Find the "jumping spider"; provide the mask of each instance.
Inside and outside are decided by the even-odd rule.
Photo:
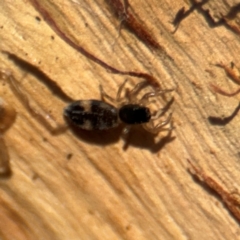
[[[171,131],[173,127],[171,121],[172,114],[169,115],[166,120],[162,121],[158,124],[154,125],[153,121],[163,116],[167,109],[165,108],[159,110],[152,114],[146,105],[150,103],[149,98],[156,97],[172,91],[174,89],[164,90],[154,90],[154,91],[145,93],[139,100],[137,97],[138,93],[145,87],[149,86],[149,82],[145,81],[139,83],[131,90],[127,89],[123,97],[121,97],[127,80],[125,80],[120,86],[115,100],[104,91],[102,86],[100,84],[100,89],[102,101],[98,100],[79,100],[72,103],[64,109],[64,115],[69,122],[82,129],[89,130],[104,130],[116,127],[121,123],[125,123],[124,133],[128,133],[132,125],[141,124],[143,128],[156,135],[158,132],[167,130]],[[169,128],[164,128],[167,124],[171,124]],[[111,102],[112,104],[106,102],[105,99]]]
[[[116,99],[114,99],[104,92],[103,87],[100,85],[100,89],[102,100],[80,100],[70,103],[64,110],[64,116],[68,123],[73,124],[82,129],[89,130],[104,130],[116,127],[121,123],[127,124],[123,133],[128,133],[132,125],[140,124],[148,131],[154,134],[156,134],[161,131],[171,131],[173,128],[171,120],[172,114],[169,115],[166,120],[162,121],[158,124],[154,126],[153,121],[163,116],[169,107],[171,100],[167,102],[165,107],[151,114],[149,107],[145,106],[150,103],[150,98],[163,95],[174,90],[175,89],[163,90],[157,90],[153,87],[153,91],[145,93],[139,100],[137,97],[139,92],[144,88],[151,86],[147,81],[140,82],[131,90],[124,88],[127,80],[122,83],[117,93]],[[53,120],[49,114],[44,115],[32,107],[26,94],[12,74],[11,71],[0,69],[1,77],[8,80],[11,87],[23,104],[39,122],[45,126],[51,133],[58,133],[66,130],[67,125],[59,126],[55,128],[52,126],[51,121]],[[167,124],[171,124],[169,128],[164,128]],[[105,99],[111,102],[112,104],[106,102]],[[124,96],[121,96],[124,90],[125,90]]]
[[[171,112],[167,118],[156,125],[154,125],[153,121],[163,116],[170,106],[173,101],[173,97],[170,101],[167,101],[165,107],[152,113],[150,112],[150,108],[145,105],[151,103],[150,98],[164,95],[164,94],[172,91],[175,89],[164,90],[160,90],[150,85],[148,81],[144,81],[139,83],[131,90],[124,88],[127,80],[120,86],[115,100],[104,91],[101,85],[100,89],[102,100],[80,100],[70,103],[64,110],[64,116],[68,122],[75,124],[79,128],[87,130],[105,130],[116,127],[121,123],[125,123],[124,133],[128,133],[132,125],[142,125],[144,129],[154,134],[156,134],[162,131],[167,131],[171,132],[173,128],[171,119],[172,115]],[[62,126],[58,125],[54,128],[52,123],[54,119],[47,113],[44,114],[33,107],[24,89],[20,85],[13,75],[10,70],[6,70],[0,69],[0,78],[8,82],[12,90],[30,113],[53,134],[62,132],[67,129],[67,123]],[[7,129],[11,126],[16,116],[16,111],[10,106],[0,99],[0,147],[1,151],[0,158],[0,175],[10,173],[9,162],[9,157],[7,149],[4,142],[3,135]],[[140,91],[149,86],[153,87],[153,91],[144,93],[140,99],[137,98]],[[106,102],[105,100],[111,101],[111,104]],[[169,124],[168,128],[164,127]]]

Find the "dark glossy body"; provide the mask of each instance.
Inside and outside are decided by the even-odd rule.
[[[124,105],[118,109],[111,105],[105,102],[97,100],[80,100],[72,103],[64,109],[64,115],[67,119],[69,121],[75,125],[82,129],[89,130],[104,130],[116,127],[118,126],[120,122],[131,125],[136,124],[140,124],[145,123],[150,121],[151,115],[149,109],[145,107],[141,106],[137,104],[128,104]]]
[[[151,118],[151,115],[149,109],[143,106],[142,106],[135,104],[129,104],[122,106],[119,110],[119,117],[121,120],[123,122],[127,124],[140,124],[148,122]]]

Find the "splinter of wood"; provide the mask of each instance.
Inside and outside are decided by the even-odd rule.
[[[214,65],[216,66],[224,69],[227,76],[234,82],[239,85],[240,85],[240,80],[239,75],[236,74],[236,70],[233,63],[231,65],[233,66],[229,67],[222,63],[218,63]],[[232,97],[240,93],[240,88],[235,91],[231,93],[229,93],[224,90],[223,90],[217,86],[213,84],[210,84],[210,86],[212,89],[214,91],[220,94],[228,97]]]
[[[96,57],[81,46],[76,43],[78,42],[72,40],[62,31],[60,27],[47,10],[41,5],[40,1],[34,0],[30,0],[30,1],[37,11],[42,15],[44,19],[58,36],[73,48],[92,61],[114,74],[126,75],[144,79],[148,81],[151,85],[157,88],[160,88],[160,85],[156,78],[151,75],[147,73],[138,72],[130,71],[122,71],[117,69],[113,67]]]
[[[123,3],[119,0],[106,0],[106,1],[114,11],[116,16],[121,19],[120,28],[120,30],[122,25],[123,25],[128,29],[140,40],[146,44],[146,45],[155,49],[162,50],[165,54],[166,52],[162,46],[157,42],[152,34],[138,21],[132,13],[128,10],[130,5],[128,1],[129,0],[124,0]]]
[[[240,4],[238,3],[230,8],[229,12],[224,16],[224,15],[220,13],[220,17],[218,21],[215,21],[215,20],[211,14],[209,9],[203,9],[203,5],[210,1],[208,0],[203,0],[199,2],[195,0],[189,0],[192,5],[189,9],[185,11],[184,7],[179,10],[176,15],[174,21],[173,19],[172,24],[176,27],[173,33],[175,33],[180,23],[187,17],[195,10],[199,12],[205,19],[207,23],[210,28],[213,28],[221,26],[225,26],[226,28],[239,35],[240,33],[240,28],[238,23],[234,23],[233,20],[237,15],[240,11]]]
[[[224,204],[232,214],[239,223],[240,221],[240,198],[235,196],[233,193],[230,193],[226,190],[218,183],[211,177],[207,175],[204,171],[198,168],[188,159],[187,160],[190,166],[190,170],[189,168],[191,175],[192,175],[196,177],[201,181],[205,183],[206,185],[220,196]]]

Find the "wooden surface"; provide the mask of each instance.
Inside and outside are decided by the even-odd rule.
[[[239,223],[215,195],[192,178],[188,171],[188,159],[207,173],[230,192],[236,192],[240,190],[239,140],[240,116],[236,116],[230,123],[224,126],[211,125],[208,120],[209,116],[225,117],[231,115],[238,104],[240,96],[229,98],[218,95],[210,90],[209,84],[214,83],[229,91],[237,90],[237,85],[229,80],[223,70],[212,65],[219,62],[227,64],[231,62],[240,67],[240,36],[223,26],[211,28],[201,13],[196,10],[183,20],[175,34],[170,33],[175,29],[171,23],[179,9],[183,7],[187,10],[192,5],[187,1],[153,0],[144,1],[130,0],[131,9],[140,21],[164,48],[166,53],[152,48],[140,41],[134,34],[123,28],[118,36],[119,20],[114,15],[107,1],[101,0],[91,1],[50,0],[41,1],[48,10],[55,4],[53,15],[67,35],[74,37],[79,44],[102,60],[118,69],[125,71],[139,71],[148,73],[156,77],[164,89],[176,87],[173,119],[176,128],[173,132],[174,140],[162,147],[156,144],[165,134],[160,134],[154,139],[151,134],[136,130],[131,136],[129,148],[123,151],[124,142],[120,136],[121,129],[115,129],[104,135],[97,133],[74,135],[70,130],[57,136],[52,135],[41,123],[30,114],[5,82],[1,80],[1,97],[18,111],[16,121],[3,137],[10,153],[12,177],[0,180],[0,239],[35,239],[127,239],[131,240],[152,239],[219,239],[240,239]],[[75,50],[58,37],[29,1],[20,0],[16,1],[5,0],[1,2],[0,19],[0,49],[12,53],[39,68],[60,86],[65,93],[75,99],[100,98],[98,84],[102,84],[109,94],[114,95],[120,85],[126,78],[130,78],[132,84],[141,80],[110,73]],[[29,97],[33,106],[46,112],[50,112],[59,124],[63,123],[62,110],[66,104],[54,94],[38,79],[15,64],[4,54],[0,54],[0,69],[10,69]],[[214,0],[202,6],[216,18],[225,14],[238,2],[233,0],[223,1]]]

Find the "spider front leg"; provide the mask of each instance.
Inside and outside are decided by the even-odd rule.
[[[101,96],[101,99],[104,101],[105,98],[109,100],[111,103],[115,104],[116,103],[116,99],[115,99],[107,94],[104,90],[102,86],[103,85],[99,85],[100,92]]]
[[[124,87],[126,84],[128,80],[127,78],[120,86],[117,93],[116,100],[118,102],[124,101],[123,100],[127,97],[125,96],[121,97],[123,89],[124,89]]]
[[[129,102],[138,102],[137,95],[141,90],[148,86],[150,86],[148,82],[146,81],[145,81],[138,83],[130,92],[128,89],[126,96],[127,94],[127,96],[129,100]]]
[[[125,102],[126,100],[126,96],[121,97],[124,87],[126,84],[128,80],[127,78],[120,86],[117,93],[116,99],[115,99],[107,94],[104,90],[101,84],[100,87],[99,85],[101,95],[101,99],[104,100],[104,98],[108,99],[111,102],[115,104],[117,104],[121,102]]]
[[[125,102],[132,102],[130,103],[138,102],[137,96],[140,91],[146,87],[150,86],[151,87],[153,88],[149,83],[148,81],[144,81],[137,84],[136,85],[132,90],[126,89],[126,94],[125,92],[124,96],[121,96],[125,86],[128,80],[127,78],[120,86],[118,91],[117,94],[116,100],[119,104],[119,102],[123,102],[123,104],[125,100]],[[126,100],[127,98],[127,101]]]
[[[149,84],[146,80],[137,84],[136,85],[132,90],[126,89],[126,93],[125,95],[121,97],[124,87],[126,84],[128,80],[129,79],[126,79],[119,88],[116,99],[118,101],[116,102],[121,102],[127,99],[129,100],[126,102],[132,102],[130,103],[137,102],[137,94],[144,88],[150,85]]]
[[[171,132],[173,129],[174,128],[171,120],[172,116],[172,113],[170,113],[170,114],[166,120],[161,122],[155,126],[154,127],[153,120],[155,119],[150,120],[150,122],[145,124],[143,124],[143,128],[148,131],[154,134],[158,134],[158,133],[163,131],[167,131]],[[171,125],[167,128],[164,128],[164,126],[168,125],[169,124]]]
[[[139,103],[143,105],[147,104],[148,102],[149,104],[149,98],[154,97],[160,96],[165,94],[166,93],[174,91],[176,89],[167,89],[165,90],[160,90],[155,92],[151,92],[144,94],[142,98],[140,99]]]
[[[162,131],[167,131],[171,132],[173,129],[173,125],[171,120],[172,116],[172,113],[169,114],[168,118],[164,121],[161,122],[155,126],[154,125],[153,121],[161,117],[166,113],[172,104],[174,100],[173,96],[166,104],[165,106],[157,111],[153,114],[152,114],[150,122],[143,124],[144,129],[154,134],[156,134]],[[161,90],[157,92],[149,93],[145,94],[142,98],[140,103],[145,104],[149,102],[149,98],[151,97],[155,97],[159,95],[165,94],[165,93],[173,91],[175,89],[171,89],[167,90]],[[164,127],[169,124],[170,124],[170,127],[166,128],[164,128]]]

